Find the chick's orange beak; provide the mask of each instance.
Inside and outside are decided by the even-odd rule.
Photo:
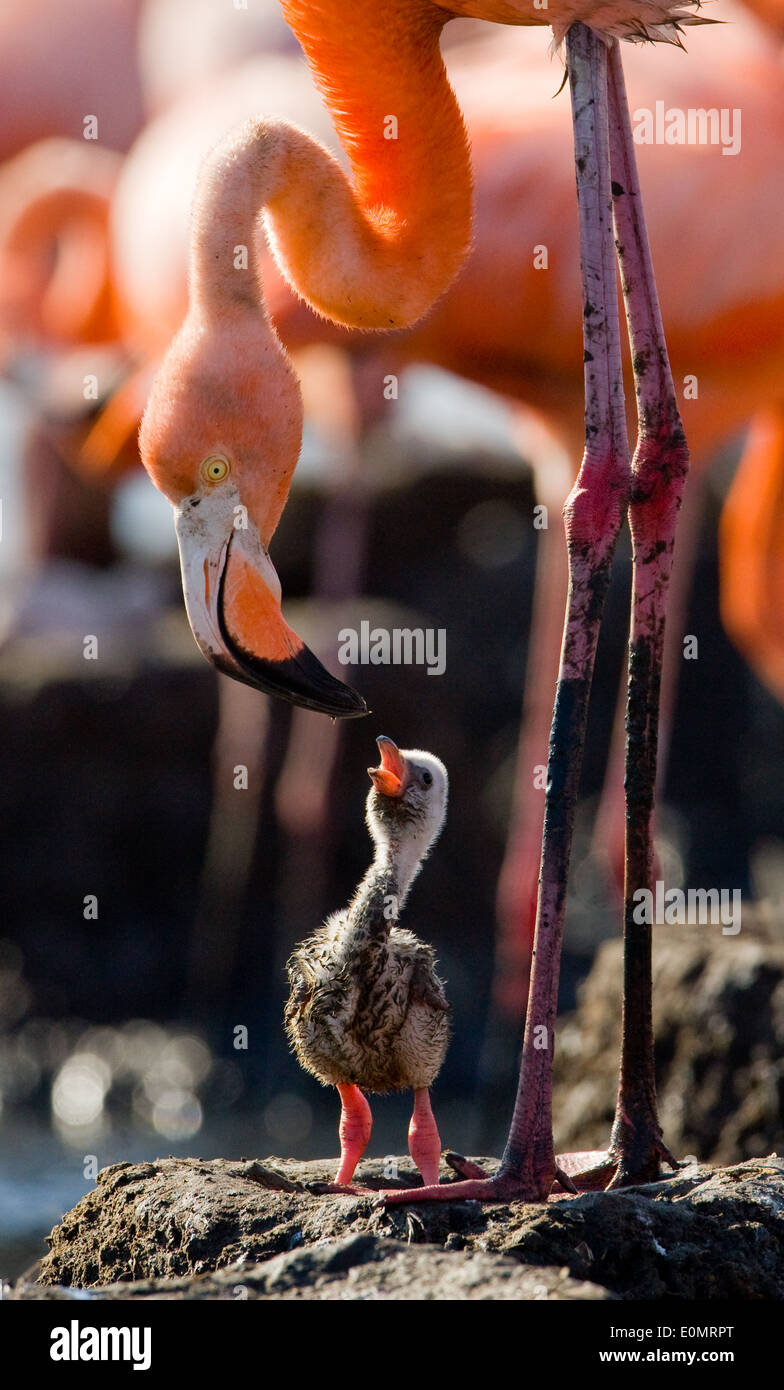
[[[394,742],[386,736],[381,735],[376,740],[380,755],[380,767],[367,769],[375,790],[380,794],[394,799],[402,796],[408,781],[408,770],[405,760]]]

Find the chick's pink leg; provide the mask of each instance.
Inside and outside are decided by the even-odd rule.
[[[361,1090],[355,1084],[339,1084],[337,1088],[341,1099],[341,1114],[339,1126],[339,1134],[341,1149],[340,1165],[335,1180],[336,1185],[346,1186],[350,1184],[357,1166],[368,1144],[372,1127],[372,1116],[369,1104]]]
[[[408,1132],[409,1150],[411,1157],[422,1175],[424,1186],[437,1185],[441,1150],[440,1137],[430,1103],[429,1089],[424,1088],[414,1091],[414,1108]]]

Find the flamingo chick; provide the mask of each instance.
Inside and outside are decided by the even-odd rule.
[[[379,736],[380,766],[367,769],[373,785],[367,799],[367,822],[375,847],[374,859],[348,908],[332,914],[322,927],[294,951],[287,965],[291,991],[284,1015],[289,1039],[302,1066],[326,1085],[336,1085],[341,1098],[340,1163],[332,1190],[347,1191],[371,1134],[372,1116],[364,1090],[380,1093],[413,1088],[414,1108],[409,1130],[409,1150],[426,1186],[437,1183],[441,1146],[428,1091],[442,1064],[448,1041],[450,1008],[435,968],[433,949],[396,924],[408,891],[445,821],[448,790],[447,770],[437,757],[418,750],[399,750],[390,738]]]

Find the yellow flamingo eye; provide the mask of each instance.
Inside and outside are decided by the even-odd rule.
[[[202,462],[200,472],[205,481],[211,484],[219,483],[227,477],[230,471],[229,461],[222,455],[215,454],[208,457]]]

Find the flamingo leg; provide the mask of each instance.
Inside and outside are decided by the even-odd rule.
[[[688,470],[688,454],[669,364],[643,211],[618,42],[613,40],[609,57],[610,143],[616,237],[633,364],[639,433],[633,459],[629,519],[633,550],[633,568],[625,758],[624,970],[621,1060],[616,1111],[607,1153],[565,1156],[564,1163],[578,1187],[608,1186],[615,1188],[659,1179],[662,1163],[679,1166],[663,1142],[656,1101],[652,1007],[652,923],[639,920],[639,889],[653,891],[655,868],[653,825],[660,695],[667,597],[670,580],[676,523]]]
[[[360,1089],[355,1084],[339,1084],[337,1088],[341,1099],[341,1115],[339,1125],[339,1134],[341,1151],[340,1162],[333,1187],[344,1189],[350,1185],[356,1168],[369,1142],[372,1126],[372,1117],[369,1103]]]
[[[572,103],[580,230],[586,403],[585,449],[578,476],[563,508],[569,564],[569,591],[549,751],[542,850],[531,982],[518,1090],[507,1142],[499,1171],[491,1177],[384,1194],[387,1204],[431,1199],[546,1200],[557,1177],[552,1131],[552,1058],[568,868],[596,646],[613,554],[628,502],[630,471],[624,407],[610,179],[606,45],[590,29],[578,23],[569,30],[566,40]]]
[[[611,1188],[659,1178],[661,1161],[677,1166],[663,1142],[657,1113],[653,1046],[651,973],[652,923],[639,923],[639,889],[654,890],[654,853],[652,827],[656,778],[658,723],[667,595],[671,576],[676,523],[688,470],[688,453],[670,369],[643,212],[618,41],[613,43],[608,60],[614,211],[637,399],[638,435],[633,461],[629,519],[633,550],[633,570],[627,714],[624,916],[624,981],[621,1070],[610,1152],[617,1165]]]
[[[411,1157],[422,1175],[424,1186],[431,1186],[438,1183],[439,1166],[441,1151],[441,1141],[430,1101],[428,1088],[415,1090],[414,1107],[408,1133],[409,1150]]]

